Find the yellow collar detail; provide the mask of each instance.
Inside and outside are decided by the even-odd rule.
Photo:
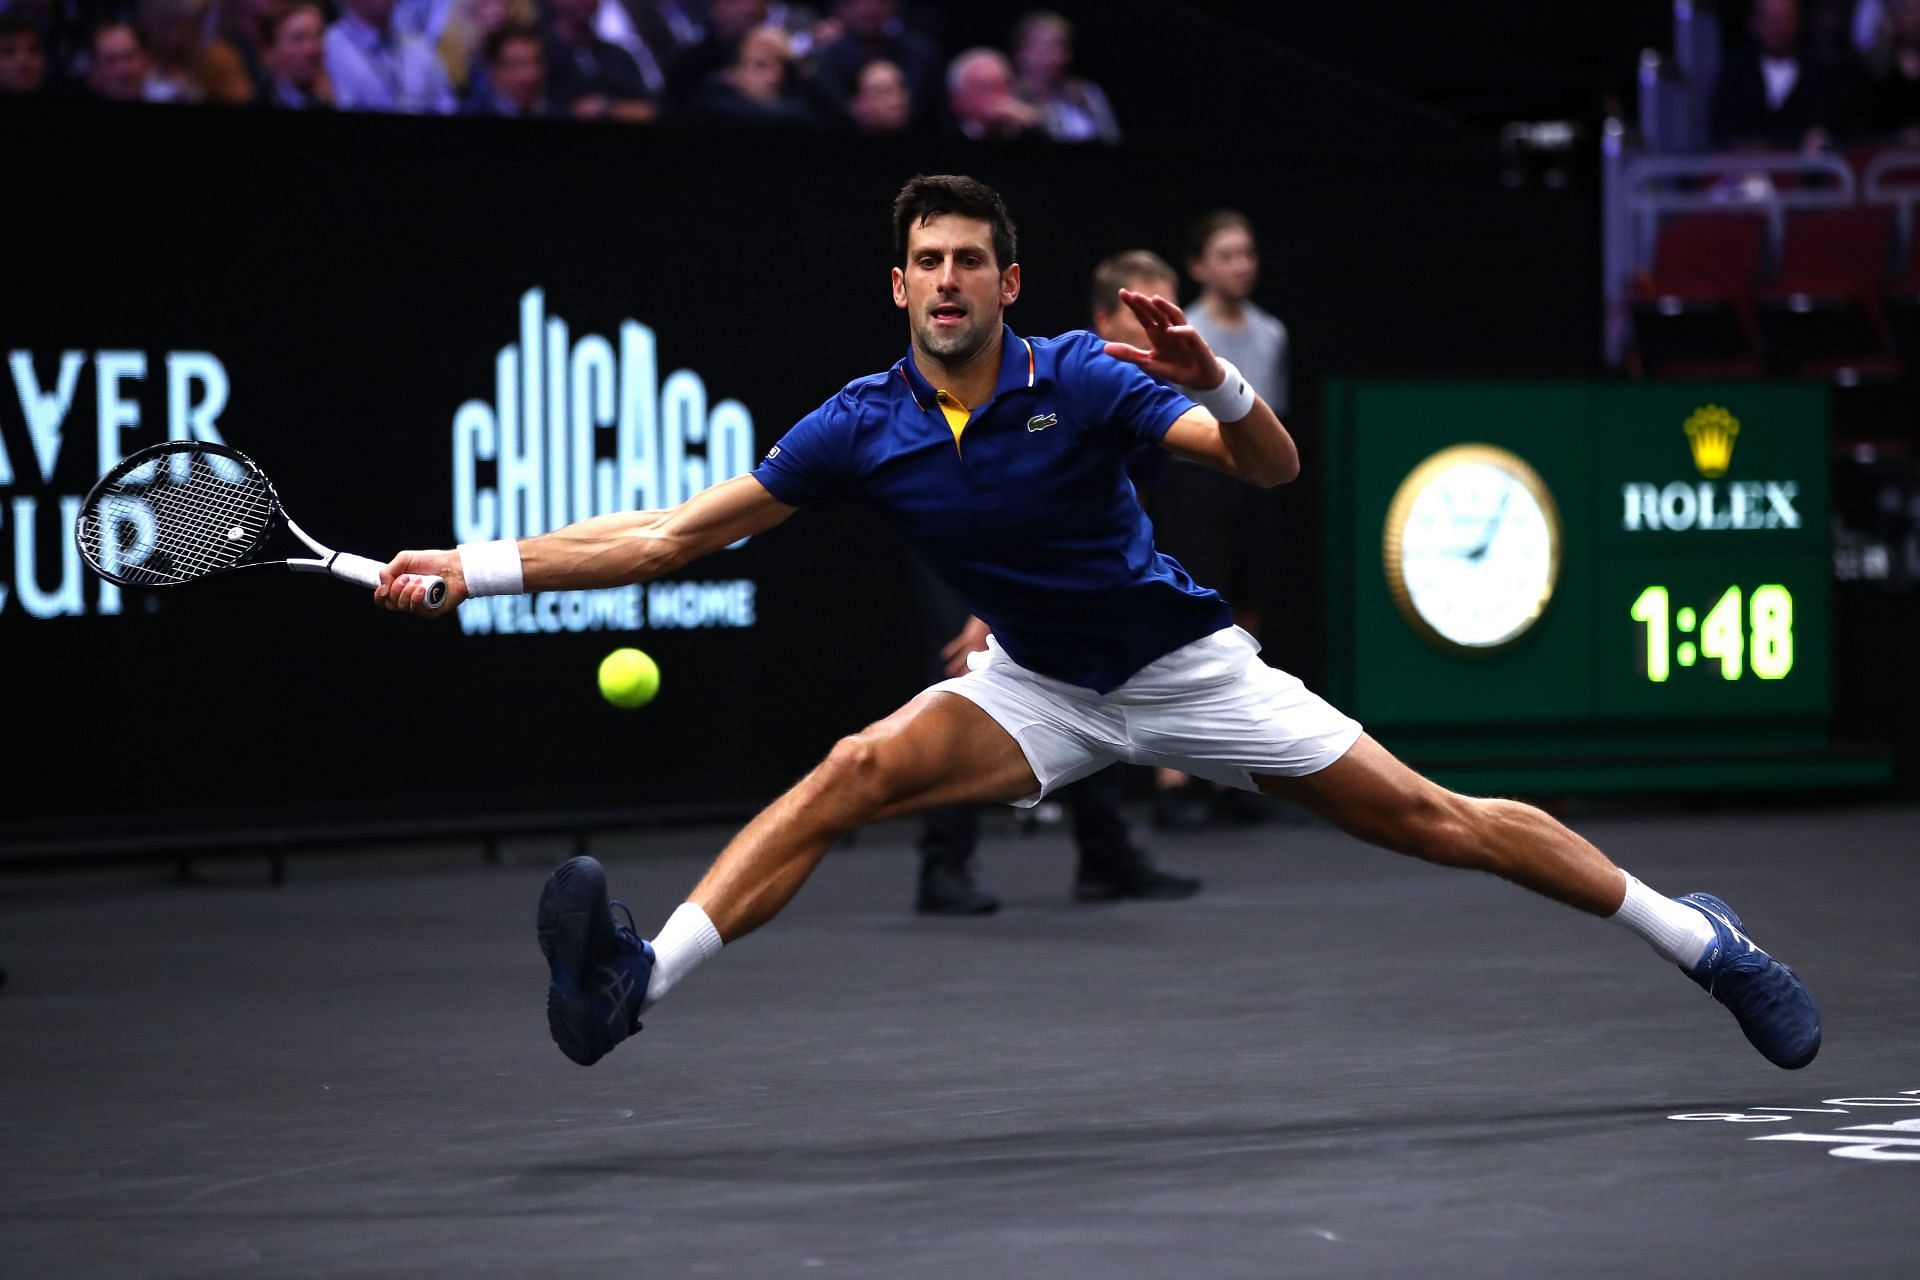
[[[936,401],[946,419],[957,445],[970,419],[971,411],[945,390],[936,390]]]

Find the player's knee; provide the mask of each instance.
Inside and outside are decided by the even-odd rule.
[[[840,739],[834,746],[818,771],[821,783],[857,813],[880,810],[890,798],[885,766],[878,745],[869,734],[853,734]]]

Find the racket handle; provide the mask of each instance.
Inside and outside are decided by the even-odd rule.
[[[367,558],[340,551],[334,555],[328,565],[328,571],[338,578],[372,589],[380,585],[384,564]],[[431,609],[438,609],[443,605],[446,595],[445,580],[436,575],[422,578],[427,587],[426,605]]]

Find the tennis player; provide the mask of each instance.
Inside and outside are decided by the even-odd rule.
[[[895,198],[892,300],[908,316],[909,352],[888,370],[852,382],[791,428],[752,473],[714,486],[667,512],[607,514],[534,537],[399,554],[374,595],[387,608],[427,616],[421,575],[444,576],[451,598],[643,583],[783,521],[799,509],[855,497],[885,514],[993,632],[964,675],[935,684],[889,717],[839,741],[820,765],[743,828],[651,941],[614,920],[600,864],[576,857],[549,878],[538,908],[538,938],[550,965],[549,1029],[568,1058],[590,1065],[639,1028],[641,1014],[722,949],[775,917],[838,838],[862,825],[938,805],[994,800],[1029,807],[1057,788],[1119,760],[1170,768],[1299,803],[1361,840],[1441,865],[1484,871],[1635,932],[1731,1010],[1754,1047],[1781,1068],[1805,1067],[1821,1043],[1817,1011],[1802,980],[1750,941],[1738,916],[1714,896],[1661,897],[1542,811],[1514,801],[1458,796],[1415,773],[1298,680],[1257,660],[1257,642],[1234,625],[1227,602],[1157,550],[1123,468],[1128,451],[1145,442],[1262,487],[1291,482],[1302,467],[1288,430],[1165,298],[1122,291],[1151,344],[1143,348],[1073,332],[1052,339],[1017,336],[1002,320],[1022,292],[1014,225],[997,192],[965,176],[917,176]]]

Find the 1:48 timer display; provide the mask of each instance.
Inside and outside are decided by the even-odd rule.
[[[1729,585],[1703,613],[1691,606],[1674,607],[1667,585],[1646,585],[1632,604],[1630,615],[1644,630],[1643,674],[1648,681],[1662,684],[1671,678],[1675,666],[1686,669],[1703,663],[1726,681],[1738,681],[1748,672],[1762,680],[1780,680],[1788,675],[1794,667],[1793,594],[1782,584],[1764,584],[1745,592],[1740,585]]]

